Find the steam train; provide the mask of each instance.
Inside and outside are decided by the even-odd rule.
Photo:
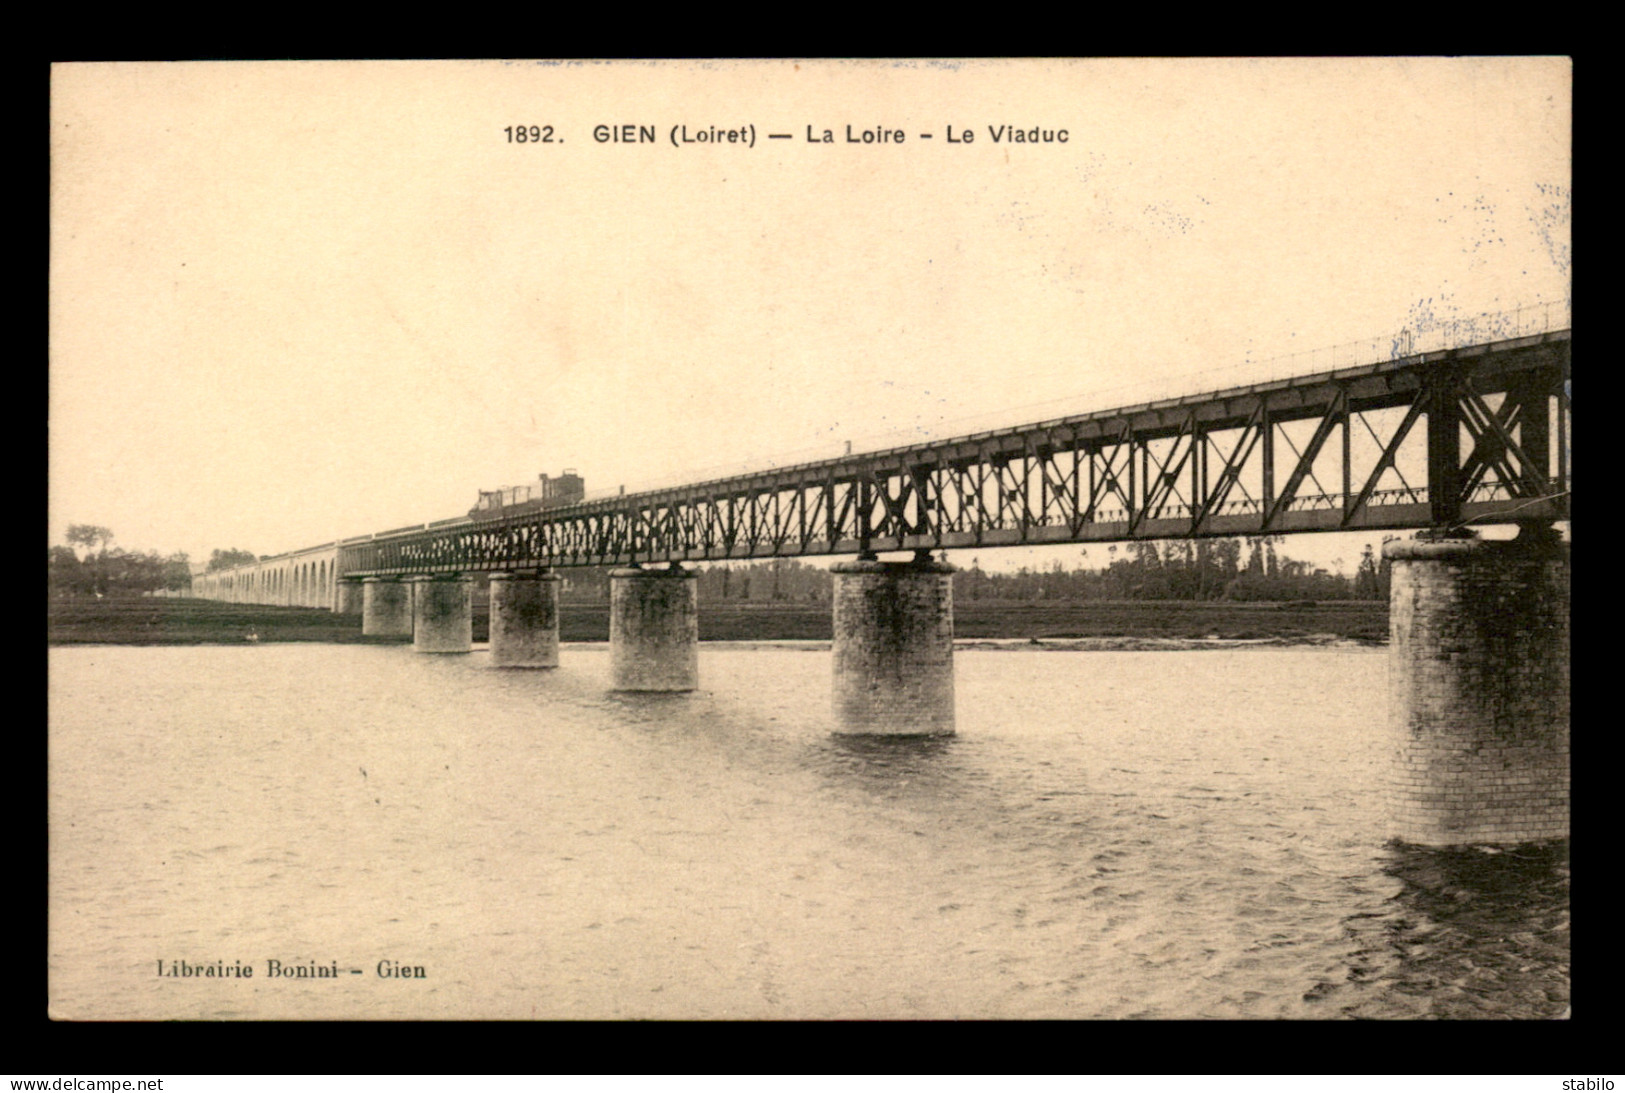
[[[540,474],[536,483],[488,491],[480,490],[477,503],[468,513],[469,518],[475,520],[494,520],[515,515],[576,504],[585,498],[584,480],[571,468],[565,468],[561,475],[551,478],[545,473]]]

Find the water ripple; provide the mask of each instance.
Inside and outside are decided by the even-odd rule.
[[[1387,685],[1382,653],[1346,649],[957,655],[958,736],[876,742],[830,735],[828,653],[704,647],[701,691],[685,696],[609,695],[604,651],[570,646],[556,672],[489,672],[487,654],[432,659],[387,646],[51,650],[51,993],[54,1012],[97,1018],[473,1017],[698,1018],[1027,1017],[1181,1018],[1558,1017],[1569,1005],[1567,845],[1502,854],[1388,846],[1377,812],[1383,757],[1370,710]],[[155,961],[345,961],[367,973],[340,981],[160,981]],[[371,969],[384,957],[430,969],[423,982],[378,980]]]

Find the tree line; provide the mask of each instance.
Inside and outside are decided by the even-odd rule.
[[[1014,573],[985,573],[976,559],[954,576],[956,599],[1009,599],[1240,601],[1387,600],[1389,587],[1389,564],[1367,543],[1351,577],[1287,556],[1281,548],[1282,535],[1239,538],[1131,542],[1106,546],[1107,560],[1103,567],[1080,564],[1068,570],[1057,558],[1047,570],[1023,567]]]
[[[190,562],[185,552],[165,556],[156,552],[128,550],[114,544],[115,534],[104,526],[75,524],[66,531],[66,544],[50,546],[48,556],[48,585],[51,595],[56,598],[134,595],[161,590],[185,591],[190,588]]]
[[[74,524],[67,529],[64,543],[48,549],[48,590],[54,598],[126,596],[165,591],[186,593],[191,588],[191,562],[185,551],[164,555],[157,552],[129,550],[115,544],[115,532],[100,525]],[[261,560],[254,553],[233,548],[213,551],[207,569],[211,572]]]
[[[1105,565],[1091,565],[1087,547],[1071,569],[1056,558],[1048,568],[1022,567],[1013,572],[985,572],[975,556],[952,575],[955,601],[1106,600],[1228,600],[1232,601],[1387,600],[1389,588],[1389,564],[1367,543],[1351,577],[1285,555],[1282,536],[1130,542],[1105,546]],[[757,562],[713,564],[698,570],[698,595],[705,601],[803,602],[829,600],[834,582],[827,563],[774,559]],[[583,601],[606,601],[609,595],[609,566],[563,569],[563,597]]]

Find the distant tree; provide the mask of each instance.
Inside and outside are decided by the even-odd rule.
[[[1218,572],[1217,583],[1221,586],[1239,575],[1242,546],[1242,540],[1235,538],[1225,538],[1212,541],[1211,554]]]
[[[1376,600],[1382,598],[1381,583],[1378,565],[1372,544],[1366,543],[1354,579],[1354,597],[1363,600]]]
[[[1248,537],[1248,560],[1243,571],[1247,577],[1262,577],[1266,575],[1266,565],[1263,548],[1263,541],[1257,537]]]
[[[82,548],[84,552],[80,561],[78,591],[99,596],[105,595],[113,590],[112,572],[119,551],[109,549],[115,536],[111,529],[100,525],[75,524],[68,527],[65,537],[70,547]]]
[[[114,535],[110,529],[101,526],[76,524],[69,527],[65,537],[69,545],[50,548],[48,559],[49,585],[54,595],[130,595],[153,591],[170,585],[173,559],[166,559],[154,552],[135,552],[112,546]],[[82,558],[74,551],[75,546],[85,551]],[[185,569],[184,554],[180,568]]]
[[[960,568],[952,577],[954,596],[961,601],[970,600],[979,600],[988,592],[989,578],[981,569],[978,558],[973,557],[969,568]]]
[[[168,561],[155,552],[137,552],[114,549],[105,555],[98,591],[108,594],[137,594],[155,591],[166,586]]]
[[[253,564],[260,559],[251,552],[233,548],[229,550],[214,549],[206,568],[206,572],[214,572],[220,570],[234,568],[241,565]]]
[[[56,597],[62,597],[86,594],[92,591],[89,573],[72,548],[64,545],[50,547],[48,557],[48,581],[51,594]]]
[[[74,524],[69,526],[65,538],[70,546],[84,547],[88,555],[92,547],[96,547],[96,553],[105,555],[109,544],[115,537],[111,530],[103,526]]]
[[[191,587],[191,574],[189,556],[184,552],[176,552],[165,559],[163,572],[164,588],[170,591],[189,591]]]

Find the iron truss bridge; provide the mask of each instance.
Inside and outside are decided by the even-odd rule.
[[[1564,329],[1333,371],[650,491],[488,521],[458,519],[343,544],[341,571],[350,576],[495,571],[541,567],[759,558],[1020,545],[1453,526],[1465,523],[1569,518],[1570,329]]]

